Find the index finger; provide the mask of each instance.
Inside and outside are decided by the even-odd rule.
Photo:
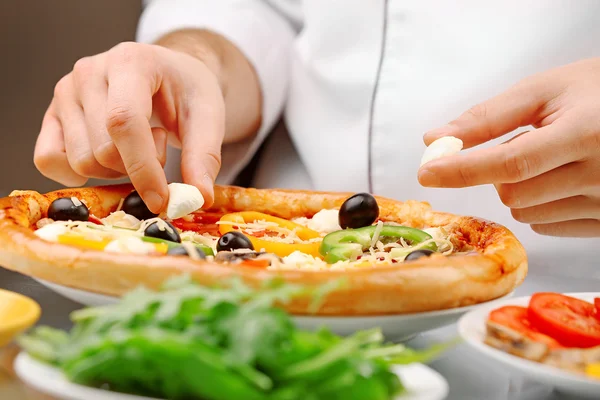
[[[420,169],[418,177],[420,183],[424,186],[435,187],[458,188],[485,184],[514,183],[529,179],[579,159],[583,156],[584,148],[571,140],[566,131],[577,127],[563,123],[556,122],[543,128],[527,132],[506,143],[490,148],[484,149],[461,155],[457,155],[434,160],[426,164]]]
[[[130,68],[112,68],[108,78],[109,84],[108,91],[106,124],[108,132],[117,148],[132,183],[150,210],[155,213],[159,213],[165,206],[168,199],[168,192],[166,176],[160,162],[154,142],[149,121],[152,110],[153,82],[138,70]]]
[[[427,146],[440,137],[453,136],[462,140],[466,149],[486,142],[509,133],[521,127],[529,125],[544,118],[551,111],[544,106],[551,98],[555,97],[554,88],[547,84],[540,77],[530,77],[518,83],[504,92],[473,107],[445,126],[427,132],[424,136],[424,141]]]

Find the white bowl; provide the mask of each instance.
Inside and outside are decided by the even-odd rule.
[[[17,356],[14,365],[15,373],[28,385],[41,392],[62,400],[157,400],[146,397],[117,393],[89,387],[69,382],[59,370],[51,366],[39,362],[23,352]],[[411,365],[394,367],[394,371],[401,379],[407,390],[404,394],[398,396],[393,400],[444,400],[448,394],[449,389],[447,381],[438,373],[422,364],[411,364]]]
[[[463,314],[472,309],[487,304],[494,304],[498,301],[513,296],[513,291],[502,298],[471,306],[435,311],[398,315],[342,317],[320,316],[294,316],[294,320],[298,327],[304,330],[314,330],[320,327],[325,326],[338,335],[349,335],[358,330],[379,327],[384,335],[388,340],[405,341],[420,333],[455,323]],[[116,303],[119,298],[95,293],[88,291],[72,288],[42,280],[35,279],[43,285],[69,299],[87,306],[98,306]]]
[[[492,305],[486,305],[476,309],[464,315],[458,322],[458,329],[459,333],[466,343],[482,354],[519,372],[534,380],[553,386],[559,391],[579,396],[588,397],[596,399],[600,398],[600,380],[586,377],[557,368],[521,358],[499,350],[484,343],[486,330],[485,323],[490,312],[495,308],[507,305],[527,306],[531,297],[519,297],[504,300]],[[594,297],[600,297],[600,293],[567,293],[566,295],[593,302]]]

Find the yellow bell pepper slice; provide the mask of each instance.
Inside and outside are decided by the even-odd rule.
[[[98,250],[102,250],[113,240],[109,238],[105,238],[98,240],[90,239],[86,238],[80,234],[72,233],[65,233],[58,236],[58,242],[62,244],[71,245],[91,249]]]
[[[226,222],[219,224],[219,232],[223,235],[231,231],[236,230],[234,227],[235,223],[242,224],[251,223],[255,221],[264,221],[276,223],[276,225],[267,227],[264,229],[276,232],[285,232],[289,230],[295,231],[296,235],[302,240],[306,241],[312,239],[322,237],[319,233],[302,225],[296,223],[289,220],[258,212],[250,211],[226,214],[221,217],[220,222]],[[245,234],[258,252],[262,249],[267,252],[275,254],[281,257],[285,257],[296,251],[311,255],[315,257],[322,258],[319,252],[320,242],[302,243],[282,243],[256,237],[249,234]]]
[[[586,375],[587,375],[591,377],[600,379],[600,363],[591,363],[586,366]]]
[[[58,242],[62,244],[71,245],[80,247],[88,249],[99,250],[103,250],[113,239],[109,237],[98,240],[91,239],[87,238],[80,234],[74,233],[65,233],[58,236]],[[165,243],[151,243],[155,249],[157,253],[166,254],[168,250],[168,245]]]

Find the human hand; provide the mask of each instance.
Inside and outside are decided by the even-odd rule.
[[[522,133],[501,145],[431,161],[421,167],[418,177],[421,184],[430,187],[458,188],[486,184],[494,184],[502,202],[509,207],[514,218],[521,222],[530,224],[533,230],[543,235],[586,237],[600,236],[600,57],[571,64],[526,78],[505,92],[474,107],[446,126],[425,133],[424,140],[426,145],[443,136],[455,136],[463,141],[466,149],[502,136],[520,127],[531,125],[537,129]]]
[[[167,131],[182,149],[182,173],[184,182],[198,186],[209,205],[213,200],[213,184],[220,167],[221,146],[225,131],[225,108],[219,78],[203,61],[185,53],[160,46],[134,43],[122,43],[104,53],[79,60],[71,71],[56,84],[53,99],[45,115],[35,149],[34,160],[36,167],[46,176],[67,186],[81,186],[90,178],[113,179],[127,175],[151,211],[158,213],[166,206],[168,199],[167,180],[163,169],[166,159]],[[151,128],[149,120],[154,116],[160,120],[164,128]]]

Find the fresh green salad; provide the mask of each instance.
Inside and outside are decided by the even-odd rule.
[[[427,361],[440,354],[448,345],[417,351],[398,344],[385,344],[378,329],[360,331],[349,337],[340,337],[325,329],[314,332],[301,331],[294,325],[292,317],[278,306],[299,295],[307,295],[307,289],[273,281],[256,291],[236,280],[224,287],[204,287],[181,277],[168,281],[158,293],[141,287],[127,294],[118,304],[79,310],[72,314],[74,328],[69,332],[42,326],[21,337],[18,342],[31,356],[57,367],[73,382],[120,392],[170,399],[233,400],[320,400],[353,399],[388,400],[404,392],[403,384],[392,370],[393,365]]]

